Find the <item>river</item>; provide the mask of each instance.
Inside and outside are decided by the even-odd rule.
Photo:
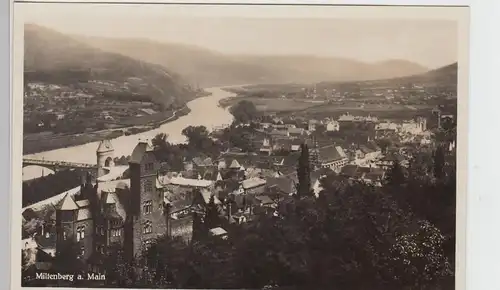
[[[155,129],[134,135],[124,136],[111,140],[114,150],[115,157],[127,156],[130,155],[140,139],[152,139],[159,133],[166,133],[168,136],[168,141],[172,143],[181,143],[187,140],[181,133],[184,128],[190,126],[204,126],[211,131],[215,128],[228,125],[232,122],[233,116],[229,113],[228,108],[223,108],[218,106],[221,99],[236,96],[224,90],[220,87],[204,89],[212,94],[208,96],[199,98],[187,103],[190,113],[170,122],[166,123]],[[96,152],[99,142],[92,142],[86,144],[42,152],[22,156],[26,158],[83,163],[97,164]],[[23,180],[27,180],[37,178],[44,174],[47,175],[49,171],[37,166],[28,166],[23,169]]]

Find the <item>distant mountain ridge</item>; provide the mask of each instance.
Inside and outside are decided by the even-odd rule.
[[[183,103],[194,98],[196,94],[192,87],[179,76],[161,65],[148,63],[130,57],[96,48],[88,45],[75,38],[35,24],[26,24],[24,31],[24,68],[25,72],[36,72],[40,73],[86,71],[91,72],[91,78],[97,80],[124,82],[132,77],[140,79],[147,84],[136,89],[151,97],[154,101],[168,105],[174,102]]]
[[[234,55],[227,55],[199,47],[181,44],[163,43],[145,39],[120,39],[74,36],[91,46],[107,51],[117,53],[137,59],[165,66],[178,73],[192,83],[205,87],[241,84],[276,83],[291,82],[347,81],[355,81],[392,78],[419,74],[429,71],[426,67],[404,60],[391,60],[375,63],[368,63],[344,58],[322,57],[307,55],[276,56]]]
[[[429,71],[421,74],[413,75],[404,77],[396,78],[393,80],[408,82],[417,82],[429,84],[451,86],[456,86],[458,82],[458,62],[456,62],[451,64],[435,69]]]

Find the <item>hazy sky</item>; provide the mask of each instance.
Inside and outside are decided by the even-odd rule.
[[[279,7],[208,6],[200,7],[192,6],[134,5],[26,4],[17,4],[14,8],[16,23],[34,23],[54,29],[63,33],[110,37],[146,38],[164,42],[175,42],[195,45],[224,53],[237,54],[304,54],[350,58],[366,61],[380,61],[390,59],[404,59],[416,62],[431,68],[437,67],[457,61],[458,56],[459,24],[464,22],[463,13],[450,8],[327,7],[312,8],[302,7],[289,8]]]

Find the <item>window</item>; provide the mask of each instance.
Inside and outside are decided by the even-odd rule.
[[[63,235],[63,240],[66,240],[67,238],[67,234],[64,230]]]
[[[102,245],[97,245],[96,248],[96,252],[103,254],[104,254],[104,246]]]
[[[85,248],[83,245],[80,250],[80,256],[84,256],[85,254]]]
[[[154,169],[154,164],[152,163],[148,163],[146,164],[145,165],[145,171],[150,172],[148,171],[153,171]]]
[[[96,233],[99,235],[104,236],[105,234],[104,227],[102,226],[98,226],[96,230]]]
[[[145,248],[149,248],[151,246],[152,242],[152,240],[147,240],[143,241],[143,247]]]
[[[150,214],[152,212],[153,208],[152,201],[145,201],[143,204],[143,210],[144,214]]]
[[[152,233],[152,223],[151,221],[147,221],[144,223],[143,234],[148,234]]]
[[[144,186],[144,190],[147,192],[149,192],[153,191],[153,184],[151,180],[145,180]]]
[[[112,229],[111,232],[111,236],[113,237],[117,237],[121,236],[122,233],[121,229]]]
[[[77,242],[84,239],[85,235],[85,226],[81,226],[77,227]]]
[[[47,231],[45,234],[45,238],[48,238],[46,239],[50,238],[50,232]]]

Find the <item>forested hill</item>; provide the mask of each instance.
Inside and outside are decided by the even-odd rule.
[[[25,29],[24,63],[25,75],[25,81],[50,81],[54,83],[63,82],[95,80],[100,81],[113,81],[119,83],[125,83],[137,93],[143,95],[148,95],[153,101],[167,105],[174,102],[183,103],[194,98],[196,94],[195,89],[186,82],[179,76],[161,65],[148,63],[115,53],[108,52],[95,48],[64,34],[33,24],[26,24]]]
[[[225,54],[202,47],[186,44],[168,43],[145,39],[123,39],[74,36],[88,44],[100,49],[125,55],[148,62],[166,66],[175,71],[192,82],[204,87],[231,85],[298,82],[339,81],[356,81],[374,79],[384,79],[412,75],[426,72],[428,69],[418,64],[405,60],[388,60],[375,63],[370,63],[342,57],[324,57],[312,55],[237,55]]]

